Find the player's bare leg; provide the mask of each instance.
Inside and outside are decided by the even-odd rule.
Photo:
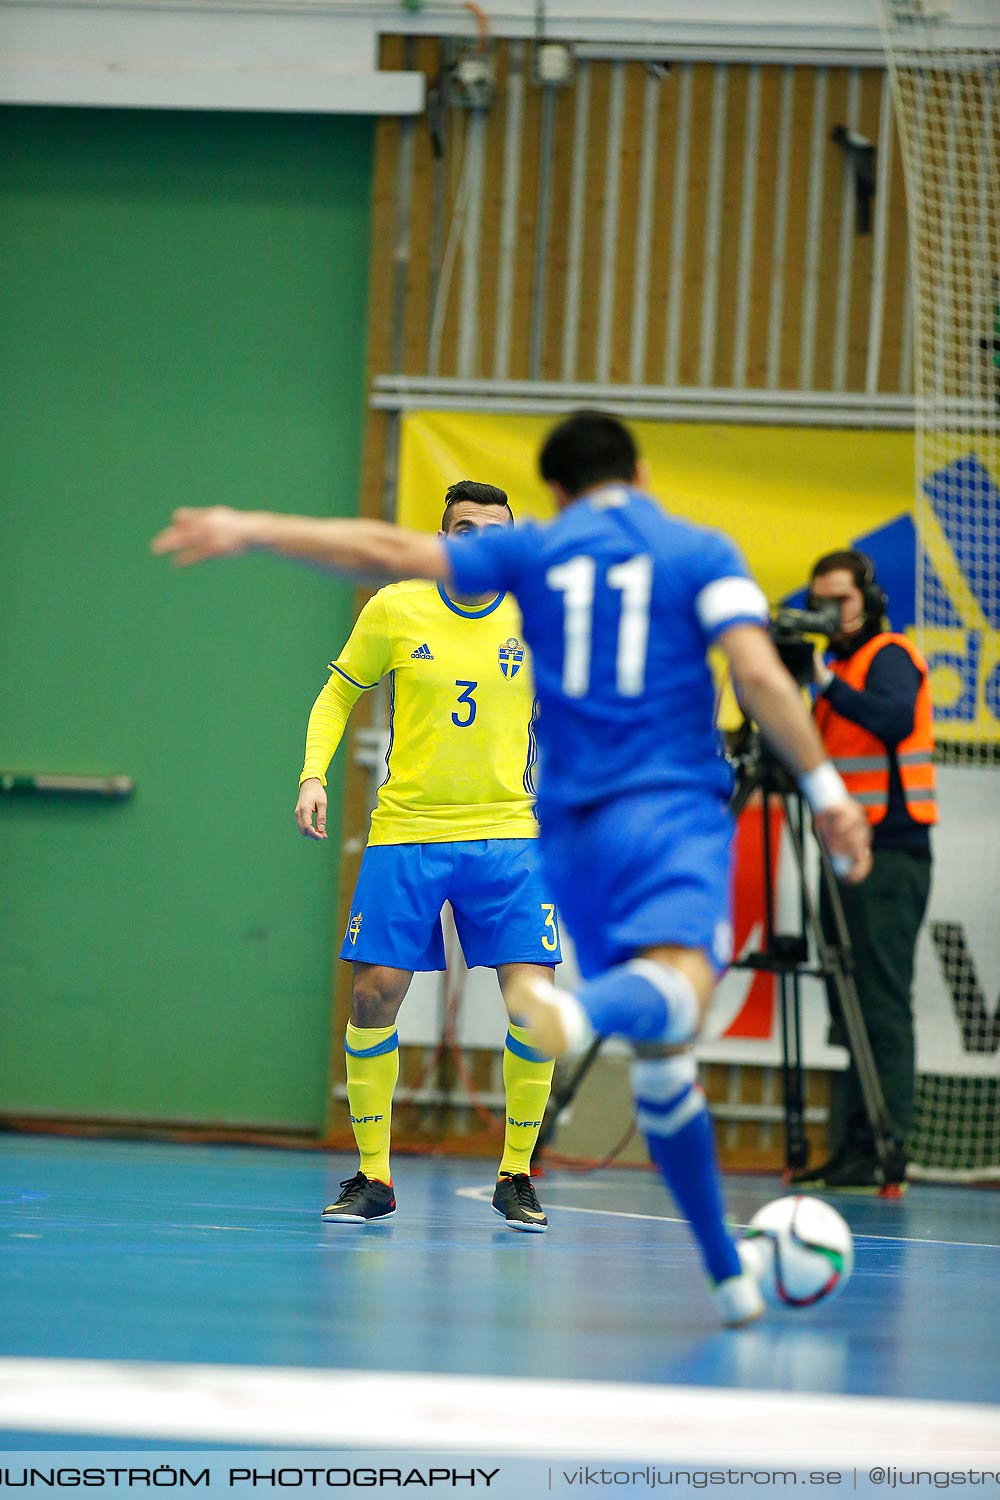
[[[363,1028],[393,1026],[413,978],[412,972],[381,965],[357,962],[353,964],[351,1020],[353,1025]]]

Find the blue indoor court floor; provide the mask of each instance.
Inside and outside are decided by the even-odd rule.
[[[991,1456],[1000,1472],[1000,1191],[916,1184],[901,1203],[830,1194],[856,1235],[856,1270],[841,1299],[807,1312],[774,1312],[746,1331],[719,1331],[688,1235],[655,1176],[634,1171],[545,1175],[538,1187],[551,1224],[547,1235],[514,1234],[490,1209],[491,1162],[398,1157],[393,1165],[399,1212],[383,1225],[326,1226],[318,1215],[355,1169],[354,1158],[311,1152],[8,1135],[0,1138],[0,1448],[175,1445],[277,1448],[470,1450],[648,1459],[816,1454],[845,1463],[872,1455],[881,1437],[913,1457]],[[740,1224],[782,1189],[776,1179],[743,1176],[728,1181],[729,1209]]]

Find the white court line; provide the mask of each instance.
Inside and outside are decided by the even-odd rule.
[[[545,1211],[595,1214],[656,1222],[686,1224],[687,1220],[678,1217],[594,1208],[587,1206],[552,1205],[546,1200]],[[877,1240],[895,1243],[995,1249],[1000,1249],[1000,1245],[989,1242],[970,1242],[872,1234],[860,1230],[853,1233],[856,1240]],[[487,1202],[492,1196],[493,1189],[489,1187],[468,1187],[455,1190],[456,1196]],[[733,1227],[741,1229],[749,1226],[735,1223]]]
[[[1000,1467],[1000,1412],[986,1405],[645,1384],[284,1368],[0,1358],[0,1428],[200,1441],[386,1450],[388,1427],[393,1449],[499,1451],[510,1457],[540,1455],[643,1460],[755,1460],[797,1467],[904,1462],[909,1469],[951,1460],[989,1469]]]

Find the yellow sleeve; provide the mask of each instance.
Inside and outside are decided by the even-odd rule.
[[[315,700],[308,720],[304,762],[298,784],[309,778],[317,778],[326,786],[326,771],[342,737],[350,712],[361,691],[332,673],[330,678]]]
[[[389,664],[390,648],[385,600],[378,593],[362,609],[351,635],[340,655],[330,665],[332,675],[315,700],[308,720],[304,762],[299,782],[316,777],[326,786],[326,771],[343,735],[350,713],[361,692],[378,684]]]

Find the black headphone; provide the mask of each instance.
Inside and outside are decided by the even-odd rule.
[[[865,611],[870,621],[879,622],[887,612],[888,598],[885,592],[876,580],[875,565],[871,557],[857,549],[851,549],[851,555],[856,558],[863,575],[857,584],[862,594]]]

